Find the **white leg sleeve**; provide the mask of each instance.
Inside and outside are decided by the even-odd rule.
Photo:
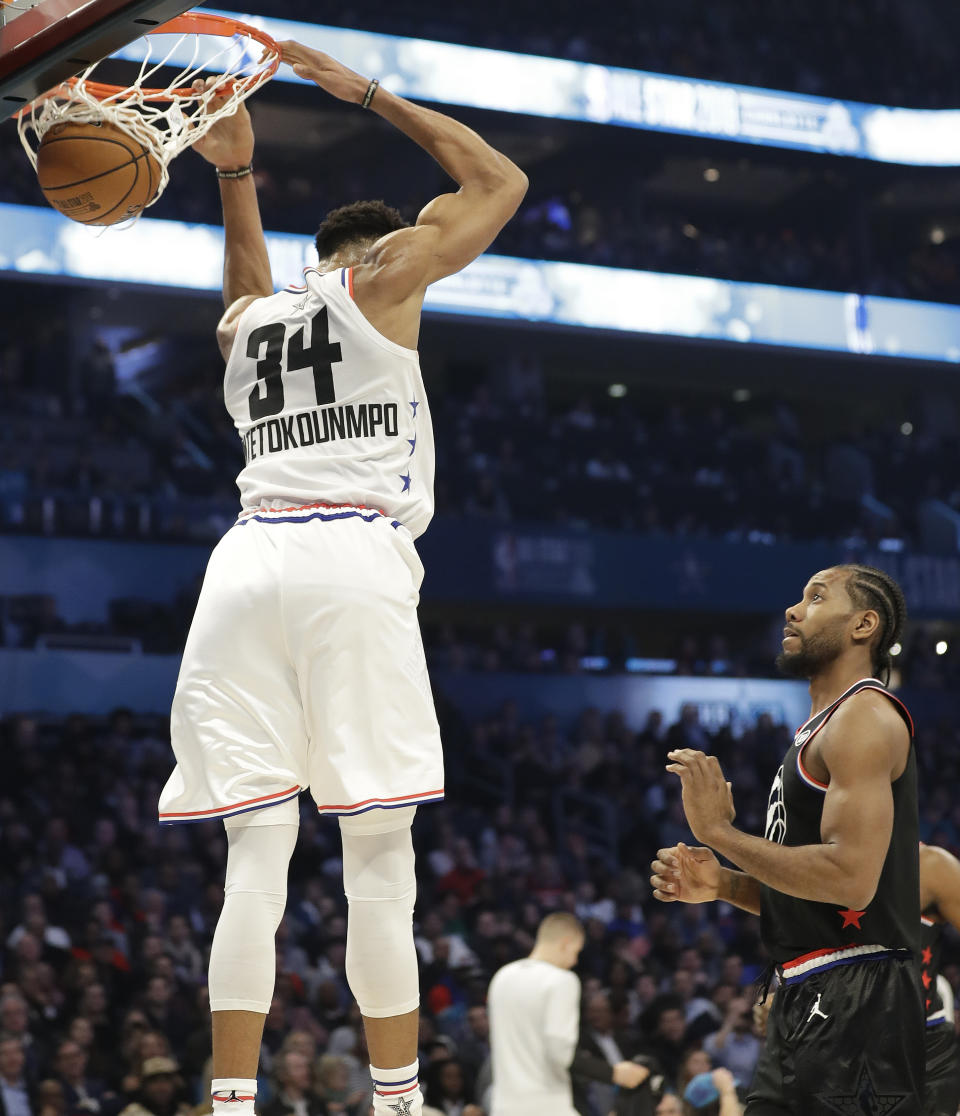
[[[346,959],[346,979],[364,1017],[385,1018],[406,1014],[419,1006],[418,969],[412,922],[416,891],[411,825],[416,808],[406,808],[393,811],[371,811],[384,816],[374,822],[342,819],[344,889],[349,906]],[[385,825],[397,826],[384,832],[376,832]]]
[[[288,867],[298,834],[298,824],[257,825],[227,825],[228,849],[224,903],[212,944],[209,969],[209,994],[211,1011],[244,1010],[266,1014],[269,1010],[275,982],[275,936],[286,905]]]

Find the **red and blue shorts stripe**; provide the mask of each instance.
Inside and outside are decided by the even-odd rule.
[[[786,962],[779,966],[784,985],[798,984],[815,973],[823,972],[841,966],[885,959],[906,954],[908,951],[896,950],[873,944],[858,944],[840,948],[830,947],[805,954]]]

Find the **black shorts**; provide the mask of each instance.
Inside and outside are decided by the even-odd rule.
[[[952,1023],[946,1022],[926,1029],[926,1084],[927,1092],[925,1116],[955,1116],[960,1106],[960,1067],[956,1037]]]
[[[846,1113],[879,1116],[923,1116],[925,1019],[919,989],[918,971],[913,961],[887,958],[846,965],[809,975],[804,981],[778,989],[768,1020],[766,1044],[758,1062],[747,1103],[746,1116],[835,1116]]]

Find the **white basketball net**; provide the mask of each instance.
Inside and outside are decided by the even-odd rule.
[[[249,29],[223,21],[233,32],[227,35],[214,35],[202,30],[179,30],[190,17],[181,17],[167,25],[173,31],[156,30],[114,57],[141,59],[137,76],[129,87],[112,91],[93,79],[100,61],[31,103],[18,116],[18,130],[23,147],[36,171],[38,146],[49,128],[62,123],[99,123],[107,121],[127,131],[155,156],[161,168],[160,184],[150,206],[160,197],[169,181],[168,164],[224,117],[234,114],[241,102],[275,73],[279,49],[243,32]],[[190,88],[195,80],[209,78],[213,72],[219,79],[203,92],[196,93]],[[176,75],[164,86],[157,84],[159,72],[170,69]],[[203,16],[204,22],[219,21],[218,17]]]

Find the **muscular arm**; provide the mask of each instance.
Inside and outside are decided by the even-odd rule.
[[[424,288],[437,280],[460,270],[485,250],[516,211],[527,189],[527,177],[518,167],[469,128],[448,116],[412,103],[381,89],[370,107],[430,154],[459,186],[458,192],[439,195],[422,210],[413,229],[400,231],[384,243],[386,254],[393,258],[398,283],[403,276],[411,289]]]
[[[960,931],[960,861],[945,849],[932,846],[924,846],[920,851],[921,906],[923,910],[934,904],[940,916]]]
[[[739,832],[729,822],[716,826],[704,840],[759,881],[782,892],[802,899],[836,904],[859,910],[866,908],[874,896],[889,845],[893,823],[892,780],[902,772],[909,747],[908,732],[897,714],[882,696],[865,693],[841,706],[823,733],[820,757],[829,775],[821,824],[821,844],[802,846],[784,846]]]
[[[355,274],[355,283],[376,275],[376,287],[394,302],[421,297],[429,284],[459,270],[483,252],[517,209],[528,187],[525,173],[466,126],[445,115],[413,103],[379,87],[368,107],[429,153],[459,186],[458,193],[441,195],[425,206],[413,228],[400,230],[381,239]],[[329,56],[291,41],[281,44],[283,61],[291,65],[299,76],[310,79],[335,97],[357,104],[363,103],[369,81]]]
[[[761,885],[757,879],[746,873],[724,868],[720,873],[720,879],[718,888],[717,899],[725,901],[749,913],[757,915],[761,914]]]
[[[220,179],[220,186],[225,236],[223,298],[226,309],[217,327],[217,341],[224,360],[229,360],[240,317],[252,301],[273,294],[273,283],[253,177],[249,175],[240,179]]]
[[[273,281],[260,215],[254,179],[252,174],[235,179],[219,178],[225,238],[223,282],[223,298],[226,311],[218,326],[217,339],[225,360],[229,358],[239,316],[253,300],[273,294]],[[192,146],[200,155],[219,170],[237,170],[250,165],[254,148],[254,137],[251,120],[245,105],[241,103],[233,114],[221,118]],[[216,109],[222,103],[222,98],[214,98],[210,105]],[[205,83],[199,80],[193,87],[200,93]]]
[[[259,209],[254,179],[252,174],[241,179],[219,179],[225,238],[223,285],[224,307],[229,308],[239,299],[246,296],[263,297],[273,294],[273,281]]]

